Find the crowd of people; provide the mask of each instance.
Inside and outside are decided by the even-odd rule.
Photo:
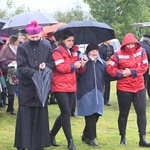
[[[76,150],[75,142],[72,135],[71,122],[71,115],[73,110],[76,109],[76,116],[84,116],[85,124],[81,137],[82,141],[91,146],[99,146],[96,140],[97,136],[97,124],[99,117],[103,115],[104,105],[111,106],[109,102],[110,96],[110,89],[111,81],[117,80],[117,94],[119,114],[118,119],[118,128],[120,136],[120,144],[127,145],[126,132],[127,122],[130,109],[132,102],[137,116],[137,124],[139,135],[139,146],[144,147],[150,147],[150,142],[147,141],[146,136],[146,127],[147,123],[146,114],[146,87],[150,98],[150,79],[149,75],[150,39],[150,35],[145,35],[143,41],[139,42],[133,34],[127,33],[124,37],[120,50],[115,52],[109,41],[106,41],[99,46],[97,43],[89,43],[84,54],[81,57],[79,49],[74,43],[75,41],[74,34],[69,30],[64,31],[60,39],[60,43],[56,46],[54,35],[50,33],[43,37],[42,28],[36,21],[33,21],[25,27],[26,34],[14,35],[10,36],[5,46],[1,49],[0,56],[0,75],[3,76],[6,82],[6,87],[2,86],[1,91],[1,98],[5,107],[6,103],[8,106],[6,111],[12,115],[16,115],[14,108],[14,97],[17,90],[18,102],[19,106],[18,107],[15,134],[14,146],[19,150],[42,150],[46,147],[53,146],[61,146],[56,140],[57,134],[62,127],[67,143],[67,150]],[[35,83],[33,81],[33,76],[38,72],[44,72],[47,68],[53,72],[52,76],[50,78],[51,84],[46,102],[42,104],[38,95]],[[58,104],[60,112],[51,129],[49,126],[48,105],[49,104]]]

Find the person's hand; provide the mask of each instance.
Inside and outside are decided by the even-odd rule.
[[[78,69],[81,67],[81,61],[76,61],[74,64],[75,68]]]
[[[44,62],[39,65],[39,70],[43,70],[46,66]]]
[[[122,73],[123,77],[127,77],[131,75],[131,72],[129,68],[125,68],[127,69],[123,70],[123,75]]]
[[[11,63],[14,65],[18,64],[17,63],[17,61],[12,61]]]
[[[84,55],[81,60],[81,66],[84,67],[88,60],[87,56],[85,55]]]

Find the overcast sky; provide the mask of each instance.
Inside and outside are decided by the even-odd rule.
[[[77,3],[80,4],[81,4],[83,10],[88,11],[89,8],[87,4],[83,3],[83,0],[13,0],[17,6],[20,5],[24,4],[25,6],[25,7],[29,8],[30,11],[38,10],[43,11],[50,13],[52,13],[59,10],[63,11],[68,10],[69,10],[74,7]],[[5,0],[2,0],[1,4],[2,6],[2,4],[6,6],[6,4]]]

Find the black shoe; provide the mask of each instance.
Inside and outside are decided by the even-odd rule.
[[[82,135],[82,136],[81,140],[85,142],[87,138],[86,136]]]
[[[139,144],[140,147],[150,147],[150,141],[149,143],[146,139],[146,136],[144,135],[140,135],[140,139]]]
[[[76,150],[76,148],[75,147],[72,139],[71,138],[68,142],[68,150]]]
[[[12,115],[16,115],[17,114],[13,111],[9,113]]]
[[[125,145],[127,145],[127,142],[125,138],[124,138],[120,140],[120,144]]]
[[[55,137],[51,136],[51,145],[54,146],[61,146],[56,142]]]
[[[89,145],[92,146],[98,146],[98,143],[94,140],[96,139],[91,139],[87,138],[85,142]]]
[[[112,106],[111,105],[109,102],[105,102],[104,105],[108,106]]]

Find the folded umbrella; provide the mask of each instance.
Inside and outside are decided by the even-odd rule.
[[[46,69],[40,70],[35,72],[32,78],[33,81],[36,87],[37,94],[44,108],[45,104],[45,103],[47,99],[51,86],[51,82],[52,70],[47,67],[44,68]]]

